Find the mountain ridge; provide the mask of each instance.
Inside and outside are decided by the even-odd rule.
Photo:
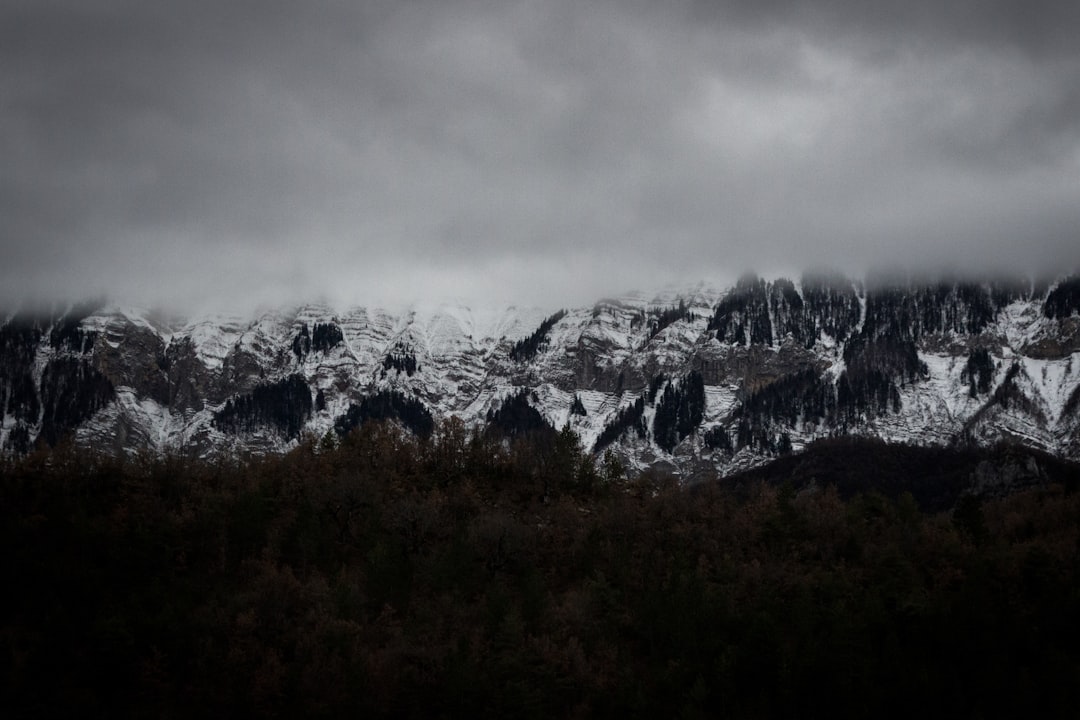
[[[1080,454],[1080,283],[1072,276],[1042,285],[1026,280],[851,279],[832,273],[808,273],[796,280],[745,275],[728,289],[702,283],[654,294],[629,293],[580,308],[474,308],[446,303],[423,303],[401,312],[369,308],[337,309],[323,302],[263,310],[252,317],[213,315],[178,318],[114,304],[75,305],[51,316],[11,313],[0,328],[0,451],[15,455],[71,432],[76,442],[118,453],[143,450],[204,455],[220,451],[277,452],[295,446],[302,434],[324,436],[366,400],[384,393],[388,409],[418,403],[438,422],[455,415],[478,429],[510,398],[525,388],[529,404],[555,429],[569,424],[585,447],[611,450],[634,468],[661,467],[686,478],[746,469],[824,437],[855,435],[916,444],[993,443],[1007,438],[1068,458]]]

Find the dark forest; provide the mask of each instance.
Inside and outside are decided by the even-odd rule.
[[[647,472],[630,480],[615,456],[584,453],[572,433],[473,433],[452,419],[422,439],[391,423],[365,422],[342,437],[308,438],[286,456],[208,460],[94,457],[63,443],[3,466],[0,481],[4,577],[9,578],[0,615],[2,702],[8,717],[241,715],[406,717],[497,716],[863,717],[869,714],[1059,716],[1072,715],[1080,699],[1080,507],[1076,466],[1058,461],[1042,485],[997,498],[963,495],[942,506],[920,481],[948,471],[959,477],[993,455],[974,450],[953,456],[884,445],[827,445],[750,474],[682,488],[673,478]]]

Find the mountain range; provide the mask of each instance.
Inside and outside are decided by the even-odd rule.
[[[393,420],[418,435],[429,435],[454,415],[468,427],[513,437],[539,429],[573,429],[586,449],[613,453],[633,469],[658,468],[688,480],[750,468],[824,438],[858,436],[925,446],[988,445],[1006,440],[1066,458],[1080,458],[1080,275],[1043,283],[1024,279],[917,279],[881,275],[860,280],[819,272],[793,280],[746,275],[728,288],[701,283],[652,295],[632,293],[586,307],[551,310],[430,305],[395,311],[360,307],[341,309],[320,303],[261,311],[247,317],[216,315],[181,317],[104,302],[81,303],[55,312],[11,312],[0,327],[0,453],[17,456],[65,440],[111,453],[166,452],[205,456],[220,452],[280,452],[310,438],[334,437],[370,420]]]

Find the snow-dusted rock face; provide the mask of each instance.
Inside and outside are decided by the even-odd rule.
[[[320,304],[263,312],[252,318],[219,316],[178,319],[117,305],[74,307],[57,317],[7,316],[0,328],[0,453],[18,454],[71,433],[75,442],[118,452],[145,450],[209,454],[220,450],[279,451],[295,445],[303,435],[343,431],[369,418],[391,417],[419,433],[453,414],[475,427],[489,422],[507,399],[526,389],[524,400],[556,429],[569,423],[587,448],[610,449],[635,466],[661,465],[687,477],[750,466],[824,436],[855,434],[923,444],[1014,440],[1062,455],[1080,458],[1080,283],[1074,277],[1042,288],[1019,282],[855,282],[835,276],[806,276],[796,282],[745,277],[729,290],[700,285],[651,297],[635,294],[553,313],[524,308],[480,309],[449,305],[417,307],[399,314],[371,308],[337,309]]]

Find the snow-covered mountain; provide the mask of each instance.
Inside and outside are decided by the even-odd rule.
[[[22,454],[39,442],[54,444],[70,432],[77,443],[117,452],[147,450],[208,454],[221,450],[278,451],[294,446],[306,434],[321,437],[372,418],[393,418],[419,434],[455,414],[472,427],[492,423],[512,434],[531,408],[556,429],[569,424],[586,447],[614,451],[637,467],[660,465],[685,477],[747,467],[825,436],[856,434],[921,444],[990,443],[1005,437],[1067,457],[1080,457],[1080,277],[1040,286],[1027,282],[853,280],[821,275],[767,281],[749,275],[727,290],[702,284],[653,296],[633,294],[555,313],[511,307],[492,310],[440,304],[396,312],[365,308],[335,309],[322,303],[262,312],[253,317],[208,316],[182,319],[110,304],[76,306],[51,316],[11,313],[0,328],[0,447],[5,454]]]

